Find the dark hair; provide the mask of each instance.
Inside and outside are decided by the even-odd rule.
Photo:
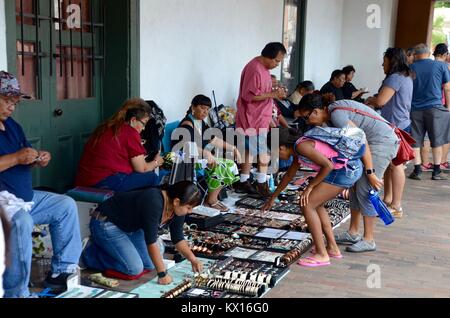
[[[10,228],[10,224],[8,220],[7,220],[4,212],[2,208],[0,206],[0,220],[2,227],[4,235],[5,245],[5,265],[8,266],[9,264],[9,244]]]
[[[355,68],[353,67],[355,66],[349,65],[345,67],[342,70],[342,71],[345,75],[349,75],[352,72],[356,72]]]
[[[311,81],[304,81],[299,84],[298,83],[297,90],[304,88],[303,89],[310,91],[314,91],[315,89],[314,83]]]
[[[395,73],[400,73],[404,75],[405,76],[411,76],[412,72],[409,65],[408,64],[407,57],[403,49],[399,48],[388,48],[384,55],[389,61],[390,68],[387,75],[391,75]]]
[[[279,128],[279,146],[291,147],[295,146],[293,145],[303,136],[298,131],[292,128],[286,128],[283,127]]]
[[[210,98],[204,95],[201,95],[201,94],[194,97],[189,108],[187,112],[187,114],[190,114],[192,112],[192,108],[195,106],[203,105],[207,106],[211,108],[212,106],[212,102]]]
[[[317,93],[312,93],[314,94],[308,94],[303,97],[298,106],[298,110],[307,110],[312,111],[315,109],[323,109],[327,107],[331,104],[336,101],[335,95],[331,93],[327,93],[322,95]]]
[[[281,43],[277,42],[273,42],[268,44],[267,44],[263,50],[262,51],[261,55],[266,58],[273,59],[275,59],[281,51],[282,54],[286,54],[287,52],[285,46]]]
[[[336,78],[338,78],[343,75],[345,75],[345,73],[341,70],[335,70],[334,72],[333,70],[330,81],[332,81]]]
[[[168,197],[172,200],[179,199],[181,205],[185,205],[196,206],[200,204],[202,198],[201,193],[199,189],[193,182],[189,181],[182,181],[172,185],[166,184],[161,187],[161,189],[167,191]]]
[[[194,97],[191,103],[191,106],[206,105],[204,106],[212,107],[212,102],[210,98],[204,95],[198,95]]]
[[[134,116],[131,116],[132,113],[137,119],[141,119],[146,117],[150,117],[151,111],[150,106],[142,99],[138,98],[134,98],[126,101],[122,106],[119,111],[110,118],[103,123],[95,130],[93,134],[90,138],[90,142],[93,142],[94,146],[98,143],[100,139],[103,135],[108,129],[112,129],[115,137],[117,137],[122,126]],[[137,117],[138,114],[143,117]]]
[[[412,47],[411,47],[407,49],[405,53],[406,53],[407,56],[415,55],[414,54],[415,49]]]
[[[438,45],[437,43],[435,50],[433,54],[436,58],[437,55],[444,55],[448,53],[448,46],[444,43],[439,43]]]

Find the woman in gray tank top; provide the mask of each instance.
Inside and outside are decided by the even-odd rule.
[[[333,127],[342,128],[349,126],[358,127],[365,132],[367,141],[366,145],[367,149],[362,159],[366,171],[352,190],[350,196],[350,204],[352,217],[349,231],[336,235],[336,243],[351,244],[346,251],[357,253],[375,251],[374,230],[377,213],[369,199],[369,191],[373,189],[380,190],[383,186],[382,178],[386,169],[395,157],[399,147],[399,141],[394,131],[379,114],[365,105],[351,100],[341,100],[334,103],[334,96],[327,94],[323,96],[318,94],[311,94],[304,97],[299,106],[301,115],[310,125],[319,126],[326,124]],[[364,218],[364,238],[358,234],[361,213]]]

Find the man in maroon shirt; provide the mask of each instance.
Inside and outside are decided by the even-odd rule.
[[[284,58],[286,50],[282,43],[268,43],[262,52],[261,56],[252,59],[245,67],[241,76],[240,92],[237,104],[236,126],[238,134],[243,135],[245,140],[245,153],[245,161],[241,168],[241,180],[236,186],[236,193],[256,193],[263,197],[268,197],[271,195],[267,183],[267,174],[270,158],[267,148],[267,136],[271,121],[274,99],[282,99],[286,98],[286,92],[282,89],[272,90],[272,83],[271,76],[269,71],[278,67]],[[256,189],[253,188],[249,181],[252,162],[255,157],[258,157],[258,168]]]

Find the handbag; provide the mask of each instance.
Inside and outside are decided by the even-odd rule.
[[[383,119],[375,116],[367,112],[352,108],[346,107],[337,107],[332,110],[333,112],[337,110],[343,110],[353,112],[365,116],[369,117],[376,120],[384,122],[393,128],[395,133],[399,139],[400,143],[399,149],[397,153],[397,156],[393,159],[392,163],[396,166],[402,165],[408,161],[415,159],[415,153],[412,147],[417,142],[410,134],[405,131],[400,129],[394,125]]]

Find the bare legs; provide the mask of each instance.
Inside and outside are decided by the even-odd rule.
[[[309,196],[309,202],[306,206],[302,207],[302,211],[305,217],[310,232],[311,232],[315,246],[316,254],[315,259],[321,262],[327,262],[330,258],[322,236],[325,234],[328,244],[329,251],[338,256],[340,253],[339,249],[335,241],[333,232],[328,214],[326,210],[323,206],[326,202],[336,197],[343,189],[326,183],[322,183],[315,187]]]

